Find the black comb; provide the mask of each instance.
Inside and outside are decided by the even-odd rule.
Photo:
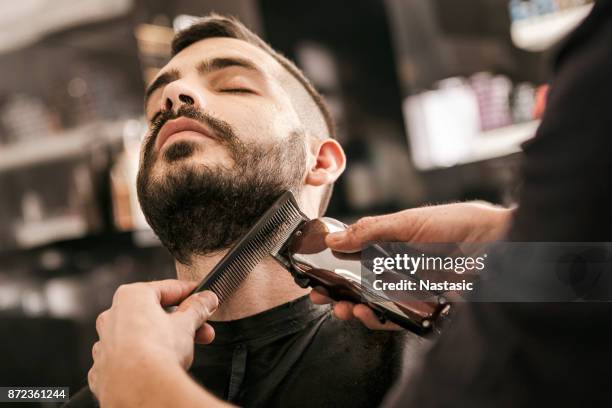
[[[278,251],[292,233],[300,224],[309,219],[300,210],[296,200],[291,191],[285,191],[260,218],[252,228],[232,247],[212,270],[193,291],[191,294],[205,290],[210,290],[217,295],[220,304],[229,299],[259,262],[272,252]]]

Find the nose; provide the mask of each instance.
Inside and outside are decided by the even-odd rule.
[[[204,98],[197,90],[195,86],[190,84],[184,80],[177,80],[167,85],[162,92],[161,105],[160,110],[173,110],[177,111],[183,105],[191,105],[197,109],[201,109],[204,108]]]

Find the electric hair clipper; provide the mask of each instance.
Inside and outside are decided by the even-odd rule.
[[[217,294],[221,303],[227,299],[240,285],[246,278],[255,265],[268,255],[273,257],[293,275],[296,283],[302,287],[323,287],[332,299],[363,303],[370,307],[382,322],[388,320],[423,336],[439,326],[437,322],[447,316],[451,306],[444,297],[432,292],[420,293],[418,297],[399,300],[385,296],[375,289],[361,276],[362,266],[360,253],[342,253],[331,250],[325,243],[325,236],[329,233],[345,229],[346,225],[332,218],[323,218],[311,219],[301,212],[293,194],[287,190],[264,214],[245,236],[239,240],[194,291],[211,290]],[[374,250],[380,252],[380,256],[390,256],[381,248],[375,245]]]

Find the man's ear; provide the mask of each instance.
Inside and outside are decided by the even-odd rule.
[[[324,139],[315,146],[313,150],[315,160],[314,163],[307,173],[305,182],[307,185],[318,186],[334,183],[344,170],[346,163],[345,153],[339,143],[333,139]]]

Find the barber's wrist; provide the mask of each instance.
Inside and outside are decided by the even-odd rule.
[[[152,402],[161,401],[169,378],[178,375],[186,375],[185,370],[174,360],[153,354],[147,356],[137,353],[136,355],[128,356],[112,366],[106,374],[109,380],[107,390],[100,390],[99,400],[102,408],[111,407],[138,407],[142,406],[153,407]]]
[[[184,368],[175,362],[171,363],[158,359],[152,359],[142,363],[138,371],[129,373],[129,377],[123,376],[122,385],[117,387],[117,392],[113,392],[105,401],[101,401],[102,408],[144,407],[149,408],[165,407],[182,408],[201,406],[211,408],[224,408],[233,407],[232,405],[220,400],[203,388],[192,379]]]

